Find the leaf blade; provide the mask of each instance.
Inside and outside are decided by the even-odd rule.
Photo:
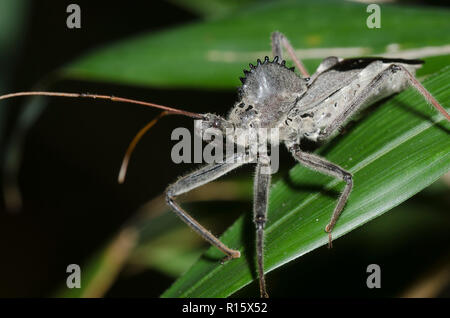
[[[146,34],[110,45],[104,48],[93,51],[64,68],[61,73],[67,77],[89,80],[158,87],[179,87],[227,89],[239,86],[239,73],[258,58],[270,55],[270,33],[278,29],[286,34],[296,49],[307,49],[299,54],[305,61],[306,66],[311,70],[315,69],[322,58],[330,55],[351,56],[386,53],[393,45],[400,50],[446,45],[450,42],[449,10],[422,8],[413,8],[383,5],[383,25],[381,29],[372,30],[366,27],[366,5],[352,2],[322,1],[296,2],[292,1],[275,1],[256,5],[216,20],[198,22],[156,33]],[[298,21],[303,21],[300,29]],[[329,27],[332,22],[333,28]]]

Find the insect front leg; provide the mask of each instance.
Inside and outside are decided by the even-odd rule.
[[[168,187],[166,194],[166,201],[176,214],[188,225],[203,238],[210,243],[215,246],[227,255],[225,259],[239,258],[241,253],[237,250],[234,250],[228,247],[200,224],[177,204],[174,200],[175,197],[214,180],[236,168],[243,164],[242,158],[238,156],[234,156],[231,160],[226,160],[222,163],[215,163],[207,165],[181,178],[176,182]]]
[[[339,166],[320,157],[309,153],[304,152],[301,150],[299,145],[293,145],[290,150],[294,158],[304,165],[309,168],[337,178],[343,180],[346,184],[344,189],[340,196],[337,204],[334,210],[330,221],[325,228],[325,230],[329,235],[329,247],[332,247],[332,238],[331,233],[346,203],[353,186],[353,178],[352,174]]]
[[[280,32],[277,31],[272,33],[271,40],[272,38],[272,53],[274,57],[277,56],[282,60],[282,47],[284,46],[288,53],[291,58],[301,73],[305,77],[310,77],[309,73],[304,65],[300,59],[296,55],[294,49],[287,38]]]
[[[258,273],[261,298],[269,298],[266,288],[264,273],[264,229],[266,222],[267,208],[269,188],[270,187],[271,171],[270,162],[268,158],[260,158],[256,168],[254,183],[254,222],[256,226],[256,245],[257,253]]]

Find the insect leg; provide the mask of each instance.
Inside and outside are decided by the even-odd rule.
[[[254,183],[254,202],[253,206],[254,210],[254,222],[256,226],[256,246],[257,252],[258,272],[260,291],[261,298],[268,298],[264,275],[264,229],[266,220],[268,197],[271,176],[270,171],[270,163],[266,162],[270,160],[260,160],[257,165]]]
[[[301,73],[305,77],[310,77],[309,73],[304,65],[300,59],[295,55],[295,51],[287,38],[280,32],[277,31],[272,33],[271,40],[272,38],[272,53],[274,57],[277,56],[282,60],[282,46],[284,46],[288,53],[291,58]]]
[[[446,111],[426,89],[422,85],[414,76],[401,65],[393,64],[376,75],[370,83],[357,95],[334,121],[324,130],[320,133],[319,139],[324,140],[334,133],[336,129],[340,127],[347,119],[365,103],[367,99],[380,89],[390,79],[399,72],[401,72],[401,76],[404,76],[411,85],[423,95],[428,102],[429,102],[450,121],[450,116]]]
[[[174,200],[175,197],[214,180],[232,170],[242,165],[244,163],[238,159],[241,158],[236,156],[231,159],[233,160],[210,164],[199,169],[181,178],[173,184],[169,186],[166,192],[166,200],[169,205],[178,216],[196,232],[207,241],[218,248],[227,255],[226,259],[236,258],[240,258],[240,253],[238,250],[234,250],[228,247],[200,224],[177,204]]]
[[[430,103],[440,112],[444,115],[449,122],[450,120],[450,116],[446,111],[439,103],[423,85],[402,65],[394,65],[393,68],[394,71],[398,70],[404,74],[410,84],[411,85]]]
[[[328,223],[324,230],[329,234],[329,247],[332,247],[332,240],[331,233],[345,205],[353,186],[353,181],[352,174],[339,166],[330,162],[325,159],[312,154],[301,151],[299,145],[294,145],[290,150],[294,158],[307,167],[311,169],[316,170],[330,176],[333,176],[346,182],[346,186],[340,196],[329,223]]]

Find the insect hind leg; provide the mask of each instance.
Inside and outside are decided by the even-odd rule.
[[[294,49],[285,35],[277,31],[272,33],[271,39],[272,41],[271,46],[272,44],[272,53],[274,57],[277,56],[282,60],[282,47],[284,46],[292,60],[303,76],[309,78],[310,76],[308,71],[300,59],[296,55]]]
[[[319,136],[319,140],[325,140],[332,136],[340,126],[347,122],[350,117],[367,102],[368,99],[374,96],[374,92],[376,92],[383,88],[394,76],[400,76],[405,84],[409,84],[414,88],[431,104],[448,120],[450,121],[450,116],[446,111],[424,86],[402,65],[398,64],[390,64],[387,68],[376,74],[367,86],[352,99],[350,103],[347,104],[343,110],[326,128],[322,130]]]
[[[392,69],[393,72],[399,71],[402,72],[403,76],[405,76],[411,86],[415,88],[426,100],[428,102],[434,106],[438,112],[439,111],[449,122],[450,120],[450,116],[447,112],[444,107],[439,104],[439,103],[423,85],[402,65],[393,64]]]

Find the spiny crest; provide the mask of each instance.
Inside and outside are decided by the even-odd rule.
[[[249,64],[250,70],[245,70],[243,71],[245,76],[240,78],[241,83],[244,84],[247,79],[247,77],[260,67],[264,65],[271,64],[276,64],[281,66],[290,71],[294,72],[295,68],[296,67],[292,67],[290,68],[286,67],[286,61],[282,59],[280,63],[279,61],[279,57],[277,56],[274,57],[273,61],[270,61],[268,56],[266,56],[262,62],[260,59],[257,59],[257,63],[256,66],[251,63]]]

